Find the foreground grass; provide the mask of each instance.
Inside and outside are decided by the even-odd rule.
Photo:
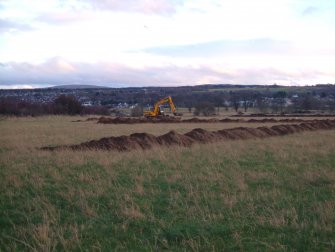
[[[229,142],[207,145],[201,145],[190,148],[158,149],[146,152],[121,153],[97,151],[76,152],[62,151],[52,153],[36,150],[38,146],[57,141],[74,142],[88,136],[87,128],[76,129],[76,134],[67,128],[68,118],[33,119],[24,121],[8,120],[0,122],[0,138],[0,250],[35,250],[40,251],[63,250],[169,250],[220,251],[224,250],[291,251],[335,251],[335,131],[323,131],[259,140]],[[90,133],[99,135],[99,129],[91,126]],[[147,131],[154,130],[154,126],[146,125]],[[49,133],[50,127],[55,135]]]

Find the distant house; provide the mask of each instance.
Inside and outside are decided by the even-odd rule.
[[[92,102],[91,101],[87,101],[83,103],[82,102],[82,106],[87,107],[92,106]]]
[[[293,105],[293,101],[290,99],[286,98],[285,101],[285,102],[284,106],[287,107]]]
[[[118,109],[128,108],[129,107],[128,103],[124,102],[125,103],[119,103],[117,106]]]

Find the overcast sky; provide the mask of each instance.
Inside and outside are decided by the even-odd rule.
[[[115,87],[124,86],[148,86],[161,85],[168,86],[223,83],[228,84],[258,84],[309,85],[321,83],[335,83],[335,0],[94,0],[0,0],[0,88],[39,87],[67,84],[81,84],[104,85]]]

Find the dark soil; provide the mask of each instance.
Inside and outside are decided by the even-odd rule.
[[[106,117],[101,117],[96,121],[103,124],[126,124],[149,123],[235,123],[239,122],[252,123],[273,123],[284,122],[291,123],[304,122],[307,120],[301,119],[276,119],[272,118],[256,119],[251,119],[247,120],[226,118],[220,120],[216,118],[207,119],[193,118],[181,120],[180,118],[171,117],[151,118],[141,118],[119,117],[114,118]],[[317,120],[312,120],[315,121]]]
[[[333,113],[301,113],[283,114],[272,114],[262,113],[258,113],[256,114],[238,114],[230,116],[232,117],[335,117],[335,114]]]

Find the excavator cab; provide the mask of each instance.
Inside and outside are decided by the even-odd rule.
[[[159,108],[159,114],[160,116],[164,116],[165,114],[165,113],[161,106]]]

